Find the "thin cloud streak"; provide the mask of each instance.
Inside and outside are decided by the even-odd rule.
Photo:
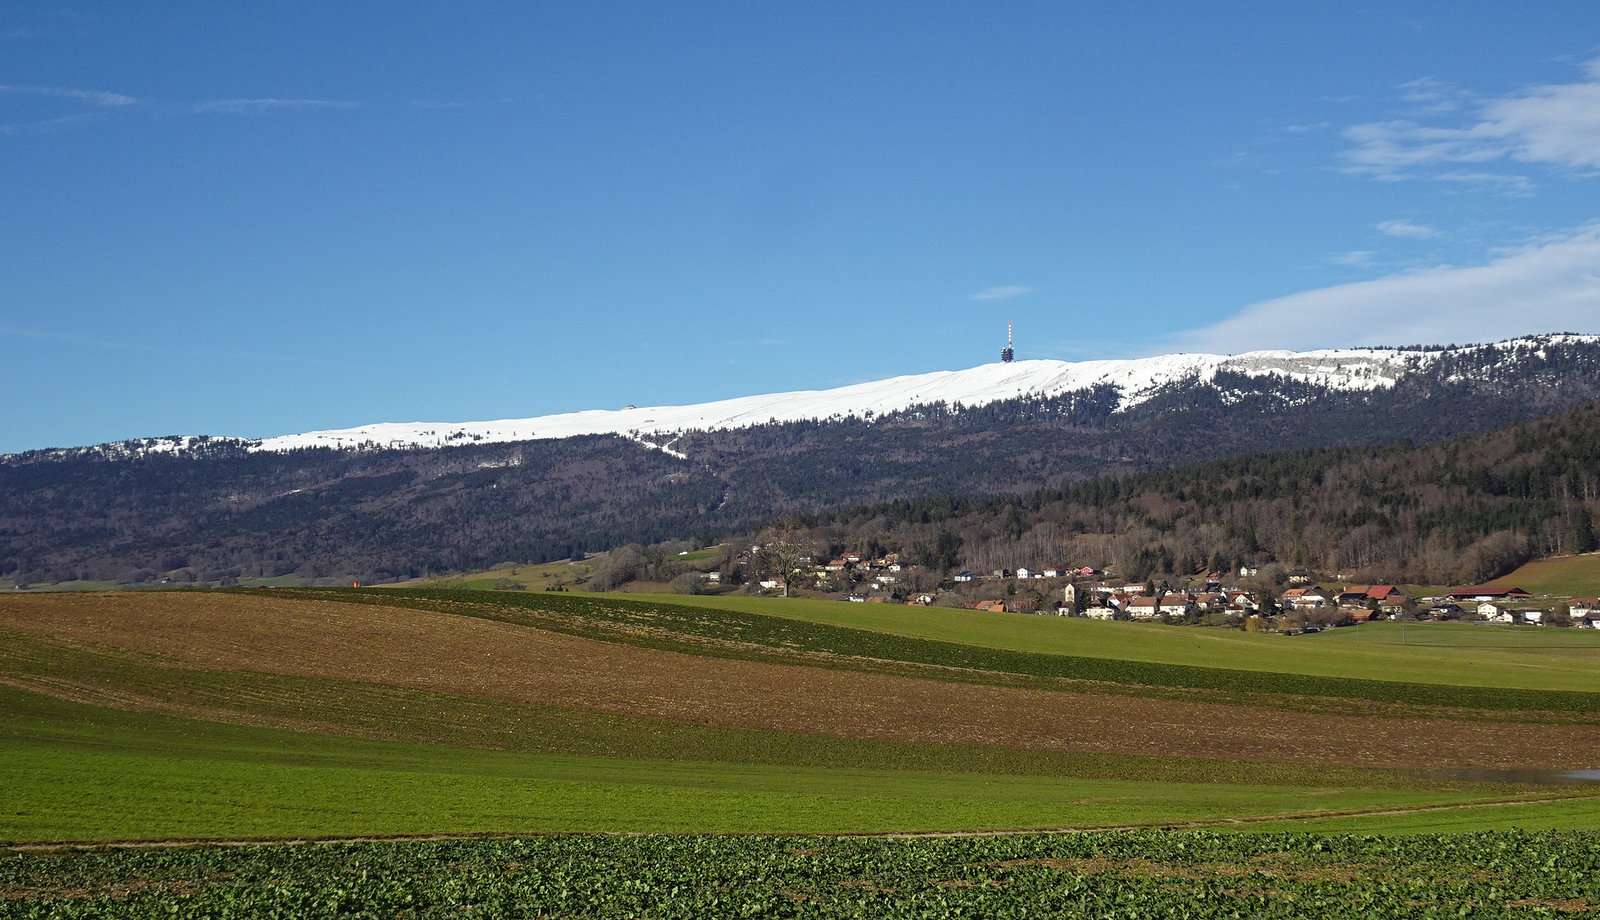
[[[1419,224],[1403,219],[1396,219],[1381,222],[1375,226],[1377,230],[1386,235],[1403,238],[1418,239],[1431,239],[1440,236],[1439,232],[1431,226]]]
[[[18,338],[36,340],[45,340],[68,341],[72,342],[81,341],[80,337],[72,333],[24,327],[6,326],[0,326],[0,337]]]
[[[1424,271],[1298,293],[1248,306],[1234,316],[1210,326],[1174,336],[1170,344],[1187,351],[1234,353],[1268,348],[1309,349],[1417,341],[1487,341],[1534,333],[1559,331],[1600,332],[1600,222],[1557,237],[1535,241],[1476,267],[1441,266]]]
[[[1008,285],[1009,286],[994,286],[975,294],[969,295],[969,299],[979,301],[993,301],[1006,300],[1032,293],[1033,287]]]
[[[68,88],[25,85],[0,85],[0,94],[15,95],[29,95],[71,99],[90,103],[97,106],[110,107],[136,104],[139,100],[133,97],[110,92],[83,90]]]
[[[303,99],[259,98],[261,99],[237,99],[219,100],[201,103],[194,106],[194,112],[202,114],[255,114],[275,110],[289,109],[293,110],[316,109],[349,109],[357,107],[358,103],[346,101]]]
[[[0,96],[29,96],[58,99],[80,104],[78,110],[35,121],[0,124],[0,135],[13,136],[39,135],[88,126],[108,121],[178,115],[257,115],[274,111],[319,110],[344,110],[356,108],[360,104],[351,101],[298,98],[248,98],[215,100],[186,104],[147,100],[112,92],[48,86],[4,84],[0,86]]]
[[[1369,250],[1353,250],[1331,257],[1329,261],[1335,264],[1351,267],[1365,267],[1371,265],[1376,253]]]

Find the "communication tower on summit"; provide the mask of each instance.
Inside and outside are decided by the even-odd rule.
[[[1001,350],[1001,361],[1005,363],[1013,362],[1014,358],[1014,350],[1012,340],[1012,323],[1008,320],[1008,328],[1007,345]]]

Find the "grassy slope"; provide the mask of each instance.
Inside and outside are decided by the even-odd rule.
[[[1593,691],[1600,664],[1600,631],[1549,630],[1547,640],[1566,650],[1562,655],[1547,655],[1549,645],[1530,652],[1507,632],[1492,630],[1455,635],[1447,628],[1434,633],[1436,624],[1411,626],[1406,644],[1327,641],[1330,636],[1357,635],[1370,626],[1335,631],[1327,636],[1290,637],[1246,634],[1242,631],[1103,622],[1074,618],[1042,617],[937,608],[852,604],[816,600],[727,596],[692,598],[668,595],[651,598],[664,603],[686,603],[998,649],[1268,672],[1470,686]],[[1420,642],[1422,636],[1448,636],[1448,652]],[[1481,644],[1466,645],[1470,636],[1481,637]]]
[[[1145,780],[763,765],[492,751],[447,745],[378,741],[194,721],[161,714],[123,713],[0,687],[0,773],[7,777],[6,804],[0,808],[0,840],[207,838],[535,831],[858,832],[971,828],[1029,828],[1175,822],[1246,816],[1405,806],[1504,797],[1504,789],[1421,783],[1417,789],[1306,785],[1191,784]]]
[[[0,652],[0,682],[65,682],[119,690],[234,721],[303,720],[320,726],[317,733],[235,725],[66,702],[0,684],[0,769],[9,793],[0,809],[0,839],[261,836],[555,830],[843,831],[1104,825],[1397,807],[1505,796],[1505,788],[1426,782],[1383,771],[1232,764],[1152,757],[1067,755],[984,748],[829,739],[516,706],[337,681],[176,668],[145,658],[10,637]],[[1600,809],[1587,803],[1560,811],[1562,827],[1600,827]],[[1484,809],[1472,811],[1481,827],[1497,819]],[[383,731],[398,740],[342,736]],[[1014,617],[1015,622],[1052,625],[1061,621]]]
[[[1313,642],[1324,643],[1406,646],[1418,649],[1420,654],[1432,654],[1433,650],[1452,649],[1528,651],[1537,656],[1551,656],[1555,661],[1569,657],[1578,662],[1596,661],[1592,651],[1600,646],[1600,631],[1484,623],[1438,622],[1402,623],[1387,622],[1365,624],[1360,627],[1330,630],[1312,638]]]
[[[1546,595],[1562,597],[1600,597],[1600,553],[1576,556],[1557,557],[1528,563],[1506,576],[1495,580],[1490,584],[1519,587],[1536,595]]]
[[[1221,762],[1175,756],[1097,754],[956,744],[931,744],[807,734],[685,723],[656,717],[535,706],[329,678],[167,666],[158,659],[127,652],[92,650],[31,636],[0,634],[0,667],[16,688],[0,687],[0,702],[23,687],[71,687],[87,698],[123,701],[158,701],[168,710],[235,724],[309,728],[323,734],[511,751],[661,760],[694,760],[762,766],[857,767],[884,770],[1161,781],[1180,776],[1190,783],[1236,782],[1250,784],[1417,788],[1417,777],[1395,771],[1324,764],[1313,773],[1293,764]],[[56,734],[73,720],[53,717],[34,721],[34,732],[47,725]],[[0,708],[26,713],[25,695]]]
[[[414,579],[382,587],[437,587],[488,590],[503,582],[517,584],[528,590],[541,590],[550,587],[573,584],[578,578],[587,578],[593,568],[592,563],[576,563],[562,561],[533,565],[503,566],[479,572]]]

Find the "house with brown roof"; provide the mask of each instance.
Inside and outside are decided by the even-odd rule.
[[[1160,615],[1182,617],[1194,610],[1194,602],[1187,593],[1175,592],[1162,595],[1157,608]]]
[[[1130,618],[1146,620],[1159,618],[1161,611],[1160,599],[1152,596],[1145,595],[1131,598],[1127,603],[1125,608]]]
[[[1447,594],[1450,599],[1509,600],[1517,600],[1530,599],[1533,595],[1517,587],[1479,586],[1459,586],[1451,589]]]
[[[1300,611],[1325,609],[1333,606],[1333,595],[1318,586],[1299,588],[1292,588],[1285,591],[1281,598],[1280,603],[1281,609]]]
[[[1340,607],[1351,607],[1360,606],[1364,607],[1369,599],[1369,585],[1351,585],[1338,593],[1337,602]]]

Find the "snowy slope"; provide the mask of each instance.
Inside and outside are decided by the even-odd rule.
[[[1428,362],[1437,352],[1380,350],[1329,350],[1312,352],[1264,351],[1240,355],[1178,354],[1150,358],[1077,362],[1034,360],[988,364],[968,369],[906,376],[830,389],[742,397],[695,405],[583,411],[531,418],[465,423],[385,423],[269,438],[259,442],[259,450],[286,450],[308,447],[426,447],[564,437],[605,433],[659,436],[690,429],[728,429],[785,421],[878,415],[932,402],[977,406],[1027,395],[1053,396],[1108,383],[1121,388],[1123,409],[1149,399],[1164,385],[1192,378],[1211,380],[1221,369],[1252,375],[1278,374],[1341,389],[1370,389],[1392,385],[1399,376]]]
[[[1029,360],[899,377],[831,389],[748,396],[692,405],[581,411],[529,418],[474,422],[391,422],[251,440],[186,436],[134,440],[85,449],[43,452],[69,454],[87,450],[113,459],[152,453],[186,453],[209,441],[229,443],[260,451],[284,451],[302,448],[424,448],[613,433],[650,442],[671,453],[671,435],[687,430],[735,429],[773,422],[877,416],[922,404],[941,402],[973,407],[1029,395],[1054,396],[1106,384],[1119,388],[1122,410],[1149,400],[1165,386],[1189,380],[1210,381],[1222,370],[1252,376],[1278,375],[1338,390],[1370,390],[1391,386],[1404,375],[1428,368],[1451,350],[1340,349],[1305,352],[1261,351],[1237,355],[1177,354],[1145,358],[1075,362]],[[1550,344],[1600,342],[1600,336],[1552,335],[1454,349],[1454,354],[1499,350],[1499,362],[1515,362],[1515,351],[1539,352]]]

